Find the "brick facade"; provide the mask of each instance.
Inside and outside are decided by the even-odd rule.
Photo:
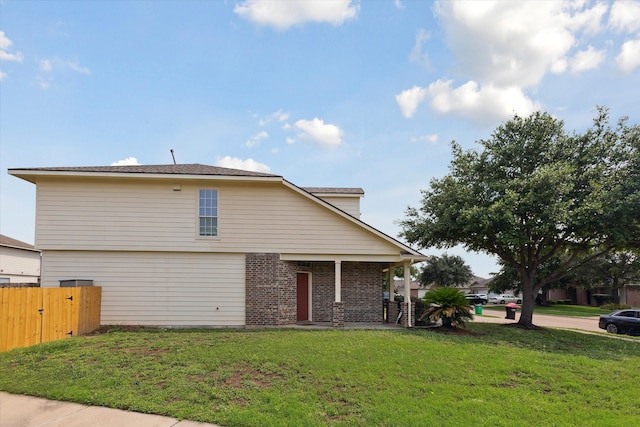
[[[640,286],[636,285],[637,286],[628,286],[624,288],[624,292],[626,292],[626,304],[633,307],[640,307]]]
[[[349,262],[343,262],[341,276],[342,281],[341,292],[341,299],[344,304],[344,322],[382,322],[383,317],[382,298],[383,269],[386,265],[379,263]],[[316,262],[312,264],[312,282],[313,320],[320,322],[333,322],[333,303],[335,299],[335,264],[331,262]]]
[[[383,269],[386,265],[375,263],[353,262],[342,262],[342,300],[345,304],[345,322],[381,322],[383,318],[382,296],[383,274]]]
[[[292,324],[296,322],[296,276],[297,266],[293,263],[280,261],[279,254],[269,253],[250,253],[246,255],[245,274],[245,284],[246,288],[245,303],[246,316],[245,321],[247,326],[264,325],[281,325]]]
[[[306,271],[311,273],[312,298],[311,315],[314,322],[341,322],[335,317],[335,297],[334,292],[335,262],[316,262],[304,265],[294,262],[281,261],[278,253],[248,253],[246,257],[245,277],[246,283],[246,326],[295,324],[297,301],[296,273]],[[343,304],[339,307],[344,313],[342,322],[382,322],[382,293],[383,269],[387,265],[382,263],[342,262],[342,280],[341,297]]]

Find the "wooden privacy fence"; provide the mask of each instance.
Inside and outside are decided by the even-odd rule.
[[[18,347],[24,347],[37,344],[92,332],[100,327],[101,287],[91,287],[43,288],[0,288],[0,351],[6,351]]]

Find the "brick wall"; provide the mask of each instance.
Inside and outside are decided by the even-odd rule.
[[[278,315],[278,324],[294,324],[297,320],[297,273],[299,269],[296,263],[279,261],[278,258],[278,294],[279,298]]]
[[[314,321],[323,322],[331,322],[333,318],[333,303],[335,299],[334,290],[335,264],[332,262],[312,263],[311,273],[312,271],[312,317]]]
[[[334,322],[334,289],[335,266],[334,262],[313,262],[310,267],[301,267],[295,262],[282,262],[277,253],[248,253],[246,257],[246,326],[267,325],[283,325],[296,323],[297,300],[296,272],[309,270],[312,274],[312,319],[318,322]],[[382,293],[383,269],[386,265],[374,263],[342,262],[342,300],[344,304],[344,322],[381,322],[383,317],[382,308]]]
[[[278,272],[279,255],[270,253],[246,253],[245,276],[246,293],[245,300],[246,317],[245,321],[247,326],[254,325],[279,325],[278,319],[279,315],[278,308],[279,300],[278,277]]]
[[[342,280],[341,293],[341,298],[344,303],[344,322],[381,322],[383,317],[382,298],[383,269],[386,265],[375,263],[343,262],[341,276]],[[312,264],[312,281],[313,321],[332,322],[333,318],[333,304],[335,297],[335,264],[331,262],[318,262]]]
[[[640,286],[629,286],[623,289],[626,291],[626,304],[633,307],[640,307]]]
[[[345,304],[345,322],[381,322],[383,318],[382,297],[383,269],[383,264],[373,263],[342,262],[342,300]]]

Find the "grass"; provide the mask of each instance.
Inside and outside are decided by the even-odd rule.
[[[163,415],[230,426],[323,426],[330,425],[361,426],[485,425],[498,426],[625,426],[637,424],[640,407],[640,343],[558,330],[525,331],[517,328],[481,323],[469,325],[464,335],[426,330],[171,330],[111,331],[97,336],[72,338],[0,354],[0,390]]]
[[[610,313],[615,310],[603,310],[597,307],[582,306],[576,305],[554,305],[550,306],[534,306],[534,314],[543,314],[563,316],[592,317],[597,317],[601,315]],[[497,310],[504,313],[504,305],[495,305],[491,304],[483,306],[484,310]]]

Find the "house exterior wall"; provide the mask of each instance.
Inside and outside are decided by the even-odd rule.
[[[297,268],[295,263],[280,261],[279,254],[273,253],[247,253],[246,258],[246,326],[296,324],[296,310],[297,304],[296,295],[297,291],[296,284],[296,276]]]
[[[192,326],[243,326],[245,322],[245,261],[243,255],[229,254],[162,252],[61,251],[48,251],[43,253],[43,287],[58,287],[60,280],[75,279],[92,279],[94,285],[102,287],[101,323],[107,325]]]
[[[623,289],[626,293],[626,304],[632,307],[640,307],[640,285],[633,286],[628,286]]]
[[[15,248],[4,246],[0,246],[0,278],[11,283],[24,283],[31,282],[38,283],[40,276],[40,253],[36,251]]]
[[[43,253],[43,286],[57,287],[60,280],[89,279],[103,288],[102,324],[166,326],[222,326],[285,325],[295,323],[297,303],[296,272],[305,271],[311,274],[311,316],[313,320],[331,322],[334,317],[334,261],[308,263],[308,259],[350,259],[342,263],[342,306],[345,322],[378,322],[382,320],[382,271],[389,263],[353,261],[358,258],[379,261],[397,260],[404,251],[393,241],[307,195],[296,187],[277,181],[208,179],[197,177],[139,179],[124,177],[40,177],[36,190],[36,245]],[[218,237],[198,237],[198,189],[215,189],[218,193]],[[297,263],[298,256],[307,263]]]
[[[341,298],[344,303],[344,322],[381,322],[383,318],[382,297],[383,269],[387,266],[380,263],[350,262],[343,262],[341,277]],[[312,292],[313,320],[321,322],[333,322],[333,302],[335,298],[335,268],[334,263],[314,263],[311,270],[313,279]]]
[[[318,197],[327,202],[337,207],[347,213],[357,218],[360,218],[360,196],[354,197],[343,197],[345,196],[338,197],[334,196],[318,195]]]
[[[330,210],[320,207],[317,202],[279,183],[267,182],[250,183],[221,181],[180,181],[180,191],[174,191],[175,182],[170,180],[87,179],[82,181],[59,178],[51,178],[37,183],[36,246],[42,250],[111,250],[262,253],[297,253],[318,254],[335,253],[337,248],[341,254],[374,255],[398,254],[398,247]],[[198,191],[201,187],[218,189],[219,236],[212,238],[201,238],[197,236]]]
[[[335,297],[335,275],[334,262],[313,262],[310,267],[301,266],[294,262],[284,262],[279,260],[279,254],[247,254],[246,270],[247,284],[247,304],[246,309],[248,326],[269,325],[283,325],[296,323],[296,272],[310,272],[312,280],[312,320],[318,322],[332,322]],[[344,304],[344,322],[379,322],[383,321],[382,304],[382,294],[383,264],[375,263],[342,262],[342,284],[341,291]]]

